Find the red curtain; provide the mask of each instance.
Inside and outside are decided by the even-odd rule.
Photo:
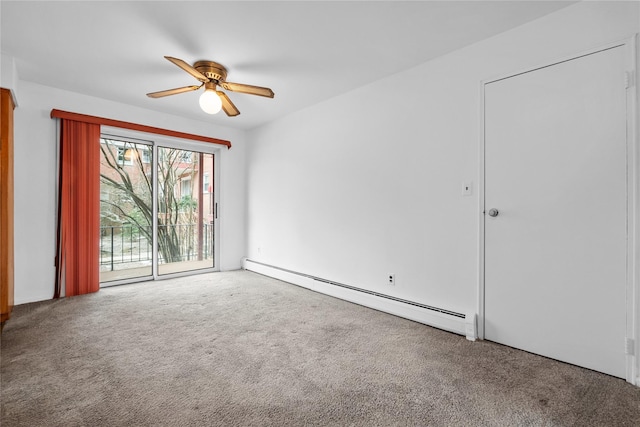
[[[65,119],[61,119],[58,206],[58,225],[56,275],[54,298],[59,298],[63,284],[66,297],[99,291],[99,271],[100,183],[99,179],[100,167],[100,125]]]

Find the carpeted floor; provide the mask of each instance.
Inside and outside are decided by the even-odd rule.
[[[1,426],[13,426],[332,426],[640,426],[640,389],[609,376],[489,342],[469,342],[465,338],[313,292],[246,271],[235,271],[102,289],[96,294],[15,307],[12,319],[6,325],[1,337]]]

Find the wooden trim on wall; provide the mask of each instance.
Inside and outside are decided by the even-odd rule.
[[[5,321],[9,319],[14,303],[14,198],[13,155],[13,111],[15,107],[10,90],[2,88],[0,92],[0,172],[0,324],[4,325]]]
[[[114,127],[155,134],[191,140],[216,144],[227,146],[228,150],[232,146],[230,141],[204,136],[165,129],[128,122],[105,118],[53,109],[51,112],[51,118],[56,118],[65,119]]]

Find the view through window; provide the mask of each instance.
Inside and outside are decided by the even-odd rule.
[[[213,188],[209,181],[214,175],[214,154],[163,147],[157,147],[157,163],[153,157],[153,145],[106,138],[102,138],[101,143],[100,258],[100,279],[102,283],[209,268],[214,268],[214,222],[215,204]],[[154,175],[157,174],[157,187],[154,196]],[[157,257],[154,263],[154,244],[156,248]],[[154,212],[154,197],[156,201],[157,212]],[[154,217],[158,225],[153,227]]]
[[[170,148],[159,147],[158,152],[159,161],[158,166],[158,244],[159,258],[158,275],[213,267],[214,256],[213,245],[214,203],[212,194],[203,192],[204,174],[213,174],[213,155]]]

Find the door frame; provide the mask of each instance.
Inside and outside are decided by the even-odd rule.
[[[640,146],[637,114],[639,113],[638,102],[640,95],[637,75],[638,65],[637,40],[638,34],[623,40],[606,44],[580,53],[568,56],[533,67],[480,81],[480,116],[478,199],[479,206],[478,215],[479,226],[478,243],[477,323],[478,339],[484,339],[485,305],[485,132],[485,89],[488,84],[558,64],[613,48],[625,47],[625,70],[628,74],[628,82],[626,92],[627,114],[627,135],[626,139],[627,151],[627,258],[626,303],[626,331],[627,343],[619,343],[628,349],[626,359],[626,382],[640,386],[640,303]]]
[[[101,130],[101,135],[107,134],[128,141],[148,144],[152,150],[153,167],[152,184],[152,192],[153,230],[154,240],[152,244],[152,274],[128,279],[116,280],[100,284],[100,288],[153,280],[161,280],[220,271],[220,241],[221,219],[219,214],[220,192],[220,179],[221,147],[206,143],[138,131],[102,125]],[[158,183],[156,158],[160,147],[210,153],[214,156],[213,174],[212,178],[214,194],[214,267],[159,275],[157,269],[158,250],[155,237],[157,233],[157,215],[158,203],[156,195]]]
[[[165,148],[207,153],[213,155],[213,176],[211,177],[213,181],[214,207],[214,227],[213,231],[214,235],[213,245],[214,255],[214,267],[173,273],[159,274],[157,262],[158,258],[158,245],[154,243],[153,248],[154,269],[153,270],[153,280],[160,280],[193,275],[220,271],[219,263],[220,257],[220,220],[218,206],[220,198],[220,147],[214,147],[209,144],[200,142],[179,140],[172,138],[162,136],[158,136],[154,141],[153,150],[153,158],[158,159],[158,148]],[[157,237],[158,221],[158,201],[157,197],[158,185],[157,169],[153,176],[153,191],[155,196],[153,199],[153,233]]]

